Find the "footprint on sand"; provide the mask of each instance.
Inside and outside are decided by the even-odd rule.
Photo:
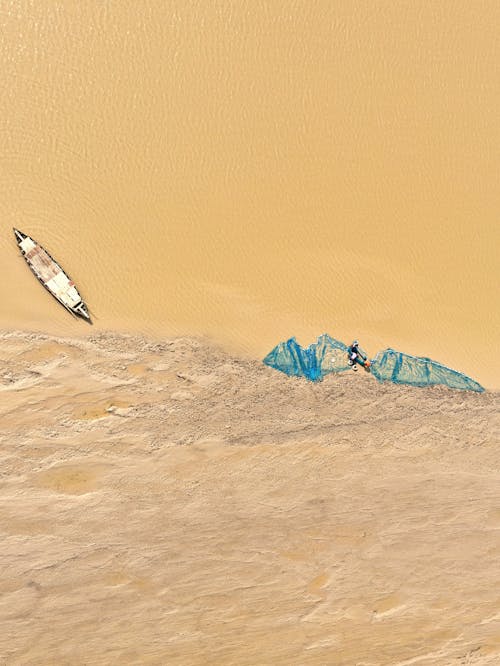
[[[33,362],[41,362],[54,360],[57,357],[62,355],[71,356],[75,358],[82,353],[79,349],[57,342],[44,342],[33,347],[30,347],[18,355],[18,360]]]
[[[99,481],[106,467],[96,464],[94,465],[62,465],[52,467],[38,474],[34,483],[39,487],[56,492],[67,494],[79,495],[91,492],[97,489]]]
[[[136,577],[132,575],[128,575],[122,571],[112,571],[105,575],[103,579],[103,583],[108,586],[113,587],[128,585],[136,590],[143,592],[153,589],[153,584],[149,579]]]
[[[108,417],[118,409],[125,409],[129,407],[130,403],[124,401],[111,399],[113,400],[100,401],[84,405],[79,407],[73,411],[73,418],[76,420],[90,421]]]
[[[393,593],[377,601],[374,605],[373,612],[376,618],[383,618],[401,611],[405,608],[405,598],[400,593]]]
[[[314,578],[308,583],[307,588],[308,593],[310,594],[319,596],[323,598],[326,596],[325,587],[328,583],[330,578],[329,573],[325,571]]]
[[[495,508],[491,510],[490,510],[486,523],[489,527],[497,529],[500,528],[500,508]]]
[[[133,375],[139,377],[143,376],[148,373],[149,369],[145,364],[137,363],[133,364],[132,364],[127,367],[128,372]]]

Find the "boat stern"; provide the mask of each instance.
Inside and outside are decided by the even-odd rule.
[[[26,240],[27,236],[27,235],[20,231],[14,227],[13,226],[13,231],[15,235],[16,239],[19,245],[25,238]]]

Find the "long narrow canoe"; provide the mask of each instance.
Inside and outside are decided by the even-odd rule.
[[[73,282],[60,266],[45,249],[30,237],[17,229],[13,228],[17,243],[28,265],[37,278],[48,291],[73,315],[78,316],[91,323],[91,319],[87,308]]]

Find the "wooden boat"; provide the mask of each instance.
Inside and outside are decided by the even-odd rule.
[[[13,228],[17,243],[25,260],[36,277],[51,294],[73,315],[82,318],[92,324],[88,310],[73,282],[58,264],[45,249],[30,237],[17,229]]]

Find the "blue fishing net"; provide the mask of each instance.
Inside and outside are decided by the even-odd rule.
[[[303,376],[312,381],[318,381],[331,372],[341,372],[349,369],[347,347],[343,342],[331,338],[328,334],[322,334],[316,342],[304,349],[294,338],[278,344],[263,360],[266,365],[292,376]]]
[[[304,348],[293,338],[279,344],[262,360],[265,364],[290,376],[302,376],[311,381],[319,381],[328,373],[345,371],[351,368],[348,362],[348,346],[324,333],[316,342]],[[397,384],[404,384],[421,387],[439,384],[455,389],[468,390],[480,392],[484,391],[483,387],[475,381],[462,373],[451,369],[431,359],[413,356],[390,349],[387,349],[378,353],[371,362],[370,372],[379,382],[390,381]]]
[[[412,356],[392,349],[387,349],[378,353],[371,363],[371,373],[379,382],[390,381],[399,384],[406,384],[419,387],[434,385],[444,385],[454,389],[469,390],[480,392],[484,391],[483,387],[477,382],[464,374],[449,368],[428,358]]]

